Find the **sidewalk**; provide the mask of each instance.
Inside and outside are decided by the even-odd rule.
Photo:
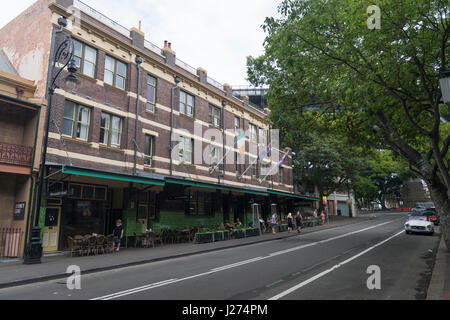
[[[427,300],[450,300],[450,253],[446,250],[444,242],[443,236],[441,236],[441,241],[438,250],[436,254],[436,259],[427,293]]]
[[[68,266],[73,265],[80,266],[82,274],[86,274],[153,262],[177,258],[248,245],[287,238],[297,236],[297,231],[290,232],[292,233],[285,232],[274,235],[267,233],[261,236],[252,237],[204,244],[198,244],[188,243],[158,246],[155,248],[133,248],[123,249],[118,253],[106,254],[94,256],[80,257],[71,257],[67,255],[51,256],[43,256],[41,265],[25,265],[20,261],[4,263],[0,263],[0,288],[10,287],[37,282],[63,278],[67,277],[66,270]],[[357,217],[351,219],[343,217],[330,217],[330,223],[323,226],[310,227],[302,230],[302,235],[321,230],[330,229],[340,226],[371,220],[374,216],[369,215]]]

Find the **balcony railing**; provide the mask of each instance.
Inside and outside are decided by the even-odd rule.
[[[32,166],[32,156],[33,148],[19,145],[0,142],[0,163],[4,163],[9,164],[23,166]]]

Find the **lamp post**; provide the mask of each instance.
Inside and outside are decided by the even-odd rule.
[[[67,35],[66,39],[59,45],[55,53],[51,69],[51,77],[50,84],[48,88],[48,106],[46,112],[43,141],[39,174],[37,182],[37,200],[34,212],[34,216],[31,220],[33,225],[24,261],[24,264],[37,264],[41,263],[42,249],[42,245],[40,239],[40,234],[39,221],[43,188],[45,177],[45,167],[47,152],[48,137],[52,103],[54,93],[57,87],[56,81],[67,66],[69,74],[65,79],[65,83],[68,88],[73,90],[79,82],[74,73],[78,71],[74,56],[74,45],[70,35]],[[61,28],[55,33],[62,33],[67,24],[67,19],[63,16],[58,19],[58,23]],[[55,73],[57,63],[64,65]]]

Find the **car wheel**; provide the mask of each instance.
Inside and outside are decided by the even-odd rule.
[[[407,233],[408,235],[412,233],[410,231],[406,231],[406,235]]]

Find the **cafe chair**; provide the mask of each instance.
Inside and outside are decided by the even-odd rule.
[[[105,241],[106,239],[104,235],[98,235],[96,240],[96,244],[95,251],[96,249],[96,254],[100,254],[99,253],[101,250],[104,255],[105,251]]]

